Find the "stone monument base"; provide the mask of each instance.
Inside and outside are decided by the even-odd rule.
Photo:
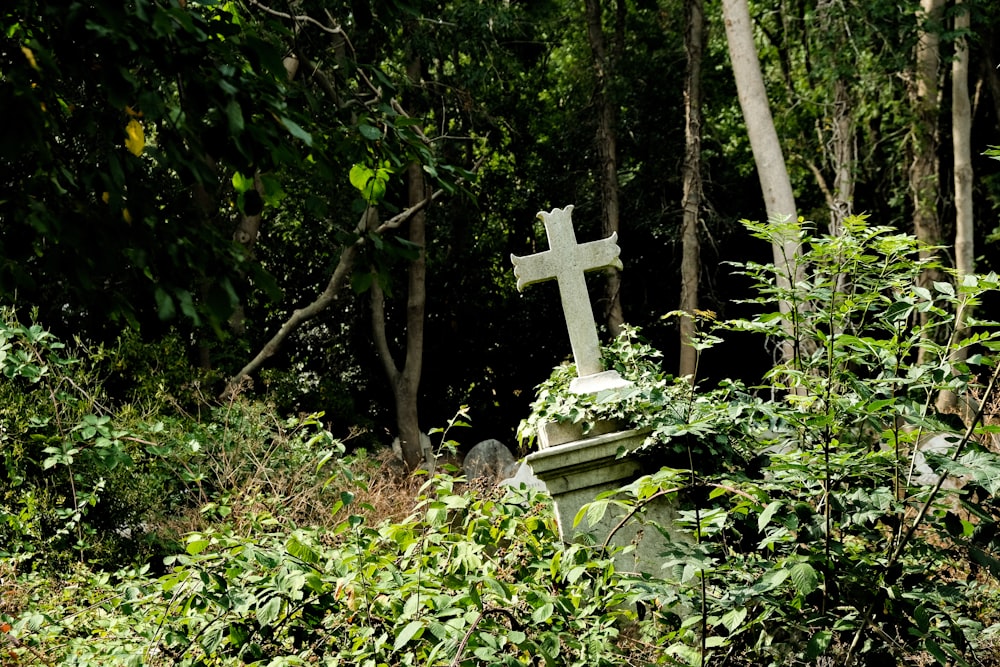
[[[621,488],[642,475],[653,471],[643,470],[640,461],[630,457],[619,458],[620,453],[633,451],[643,443],[649,432],[644,429],[604,433],[550,446],[528,456],[525,460],[538,478],[544,482],[554,501],[560,536],[564,542],[574,541],[579,534],[592,534],[600,546],[614,530],[610,544],[620,547],[634,545],[634,550],[616,555],[616,566],[619,570],[661,576],[662,553],[668,546],[671,539],[689,541],[686,535],[670,530],[675,523],[676,509],[674,503],[665,499],[655,501],[645,509],[645,518],[654,520],[671,533],[669,540],[653,527],[646,528],[634,518],[619,526],[626,514],[625,509],[611,506],[597,525],[591,527],[585,517],[577,527],[572,524],[577,514],[584,505],[595,500],[599,494]]]

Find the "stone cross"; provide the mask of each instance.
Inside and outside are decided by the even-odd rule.
[[[522,257],[511,255],[519,292],[528,285],[553,279],[557,281],[578,376],[571,384],[570,390],[575,393],[595,393],[600,390],[628,386],[629,382],[625,380],[614,370],[603,371],[596,325],[584,275],[588,271],[612,267],[623,269],[616,233],[605,239],[581,244],[577,243],[571,217],[573,205],[561,209],[555,209],[549,212],[539,212],[538,216],[544,223],[549,244],[549,251]]]

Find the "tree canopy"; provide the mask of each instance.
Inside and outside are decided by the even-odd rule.
[[[8,186],[0,203],[0,292],[5,300],[65,333],[108,342],[130,327],[151,341],[173,330],[189,340],[191,363],[214,371],[219,391],[295,317],[314,305],[248,374],[290,408],[324,408],[343,425],[389,426],[392,411],[370,313],[372,287],[384,295],[385,352],[399,356],[414,328],[403,324],[413,284],[406,276],[419,250],[408,239],[415,201],[407,192],[411,164],[426,178],[425,302],[420,428],[442,424],[459,405],[472,403],[474,424],[483,434],[510,437],[534,387],[567,353],[554,289],[516,295],[507,257],[545,247],[536,212],[573,203],[581,239],[601,236],[603,220],[601,107],[612,110],[624,279],[619,290],[625,320],[638,325],[664,350],[677,335],[675,322],[661,317],[679,306],[685,113],[684,3],[671,0],[596,2],[588,14],[580,2],[389,1],[293,4],[153,0],[44,3],[18,0],[4,6],[0,98],[7,121],[0,130],[0,169]],[[971,47],[972,155],[979,156],[997,134],[1000,81],[985,57],[994,38],[993,7],[969,2],[970,27],[952,30],[949,16],[926,16],[915,1],[901,11],[897,3],[756,2],[750,5],[757,54],[801,216],[835,226],[845,213],[865,211],[906,231],[913,221],[909,176],[923,126],[908,87],[921,31],[939,36],[942,63],[960,42]],[[702,258],[697,283],[704,311],[740,311],[731,298],[745,289],[724,262],[766,257],[767,249],[749,241],[737,219],[766,217],[728,58],[720,4],[707,2],[702,75],[701,167],[704,192],[698,214]],[[973,195],[975,218],[988,221],[998,199],[997,180],[978,157]],[[936,211],[946,245],[952,228],[950,159],[941,160]],[[992,222],[975,225],[980,268],[993,267]],[[594,29],[605,36],[604,69],[595,69]],[[722,355],[702,360],[702,373],[729,366]],[[763,351],[744,360],[749,372],[770,362]],[[937,125],[949,127],[948,104],[935,106]],[[600,276],[590,279],[600,313],[604,298]]]

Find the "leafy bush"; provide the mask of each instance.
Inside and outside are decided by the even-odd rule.
[[[82,571],[58,585],[22,575],[0,617],[14,661],[72,665],[412,665],[535,664],[558,665],[679,664],[1000,664],[995,645],[1000,626],[997,546],[1000,463],[993,440],[997,427],[987,418],[997,405],[996,324],[976,317],[977,302],[1000,283],[995,276],[967,276],[924,286],[924,270],[936,265],[912,238],[853,218],[839,237],[816,236],[805,225],[749,225],[759,237],[798,235],[809,277],[785,288],[771,265],[746,265],[740,269],[757,283],[759,316],[722,324],[699,340],[705,349],[728,328],[761,333],[792,354],[754,387],[728,381],[710,391],[667,377],[633,329],[611,349],[611,359],[635,386],[584,400],[567,394],[568,370],[556,369],[527,428],[560,412],[577,421],[611,417],[651,431],[638,455],[662,462],[665,453],[690,465],[666,467],[594,502],[579,516],[597,520],[610,505],[623,505],[641,522],[645,504],[665,496],[677,503],[678,525],[649,527],[691,535],[668,545],[659,577],[627,577],[614,570],[612,554],[589,546],[560,544],[547,496],[509,490],[482,494],[444,476],[433,479],[412,516],[375,523],[357,499],[352,462],[339,460],[335,441],[313,422],[277,422],[258,406],[235,403],[196,423],[164,424],[162,442],[191,437],[190,458],[171,455],[186,486],[214,503],[159,578],[146,569],[96,575]],[[296,520],[317,517],[316,511],[279,513],[278,498],[295,498],[295,470],[316,469],[316,448],[340,462],[323,488],[333,520],[328,528],[301,528]],[[935,409],[943,390],[955,398],[952,414]],[[85,600],[68,592],[73,585],[88,590]]]
[[[747,389],[733,383],[681,400],[652,392],[642,384],[635,390],[650,407],[640,420],[654,429],[643,450],[650,456],[665,448],[688,448],[694,469],[667,469],[639,480],[626,490],[635,506],[666,494],[680,504],[682,526],[693,538],[664,556],[663,577],[647,584],[663,618],[681,617],[667,650],[690,664],[703,664],[724,653],[728,664],[797,664],[822,658],[838,664],[898,664],[922,655],[943,664],[970,664],[998,629],[995,610],[974,609],[977,596],[996,598],[998,514],[994,496],[1000,488],[1000,459],[993,449],[996,426],[981,419],[995,398],[997,325],[975,317],[975,305],[1000,283],[996,276],[963,276],[950,283],[921,284],[927,268],[940,268],[912,238],[853,217],[839,237],[813,235],[804,224],[747,224],[755,235],[769,241],[777,236],[799,238],[808,277],[795,284],[771,265],[744,264],[742,271],[757,283],[759,316],[722,324],[720,328],[763,333],[794,354],[769,372],[760,386]],[[942,390],[957,397],[957,414],[940,414],[933,406]],[[722,470],[700,464],[705,450],[731,452]],[[930,436],[946,441],[944,451],[920,451]],[[609,496],[598,504],[622,503]],[[781,301],[792,307],[774,310]]]
[[[184,554],[167,559],[172,571],[156,580],[135,571],[84,583],[101,602],[87,608],[59,595],[12,621],[12,633],[54,664],[93,665],[462,665],[481,664],[618,665],[649,650],[621,632],[637,619],[627,604],[627,592],[610,562],[577,545],[564,550],[559,543],[550,504],[545,496],[509,490],[504,494],[455,493],[455,479],[440,476],[427,484],[427,493],[412,516],[403,521],[370,526],[353,511],[331,531],[306,530],[242,537],[226,529],[189,535]],[[344,491],[340,502],[350,508],[353,494]]]
[[[15,558],[52,571],[66,570],[72,560],[115,569],[125,562],[143,563],[153,556],[174,551],[183,533],[212,521],[227,520],[238,530],[267,512],[290,521],[324,524],[335,495],[323,485],[345,450],[322,425],[319,414],[280,420],[268,405],[239,397],[222,406],[207,404],[198,392],[198,375],[185,369],[184,351],[170,335],[156,344],[141,344],[133,334],[124,334],[116,347],[86,348],[79,340],[71,349],[38,324],[21,325],[9,309],[0,322],[0,445],[4,483],[0,488],[0,557]],[[105,388],[115,384],[113,396]]]

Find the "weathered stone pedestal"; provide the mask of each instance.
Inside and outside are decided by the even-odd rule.
[[[580,509],[597,498],[599,494],[621,488],[649,471],[643,470],[639,461],[630,457],[618,458],[619,451],[631,452],[643,443],[649,432],[639,430],[619,431],[600,425],[585,437],[573,440],[573,429],[564,425],[551,425],[541,433],[541,450],[530,455],[525,460],[538,478],[544,482],[554,501],[560,534],[564,542],[572,542],[581,534],[591,534],[601,545],[627,514],[623,508],[611,506],[597,526],[590,526],[586,519],[574,528],[573,521]],[[656,528],[644,526],[634,517],[614,533],[610,544],[620,547],[634,545],[634,550],[616,555],[616,567],[621,571],[646,573],[652,576],[661,576],[662,553],[668,547],[668,542]],[[667,528],[673,527],[676,514],[673,504],[665,500],[656,501],[645,509],[645,517]],[[686,539],[679,535],[673,539]]]

